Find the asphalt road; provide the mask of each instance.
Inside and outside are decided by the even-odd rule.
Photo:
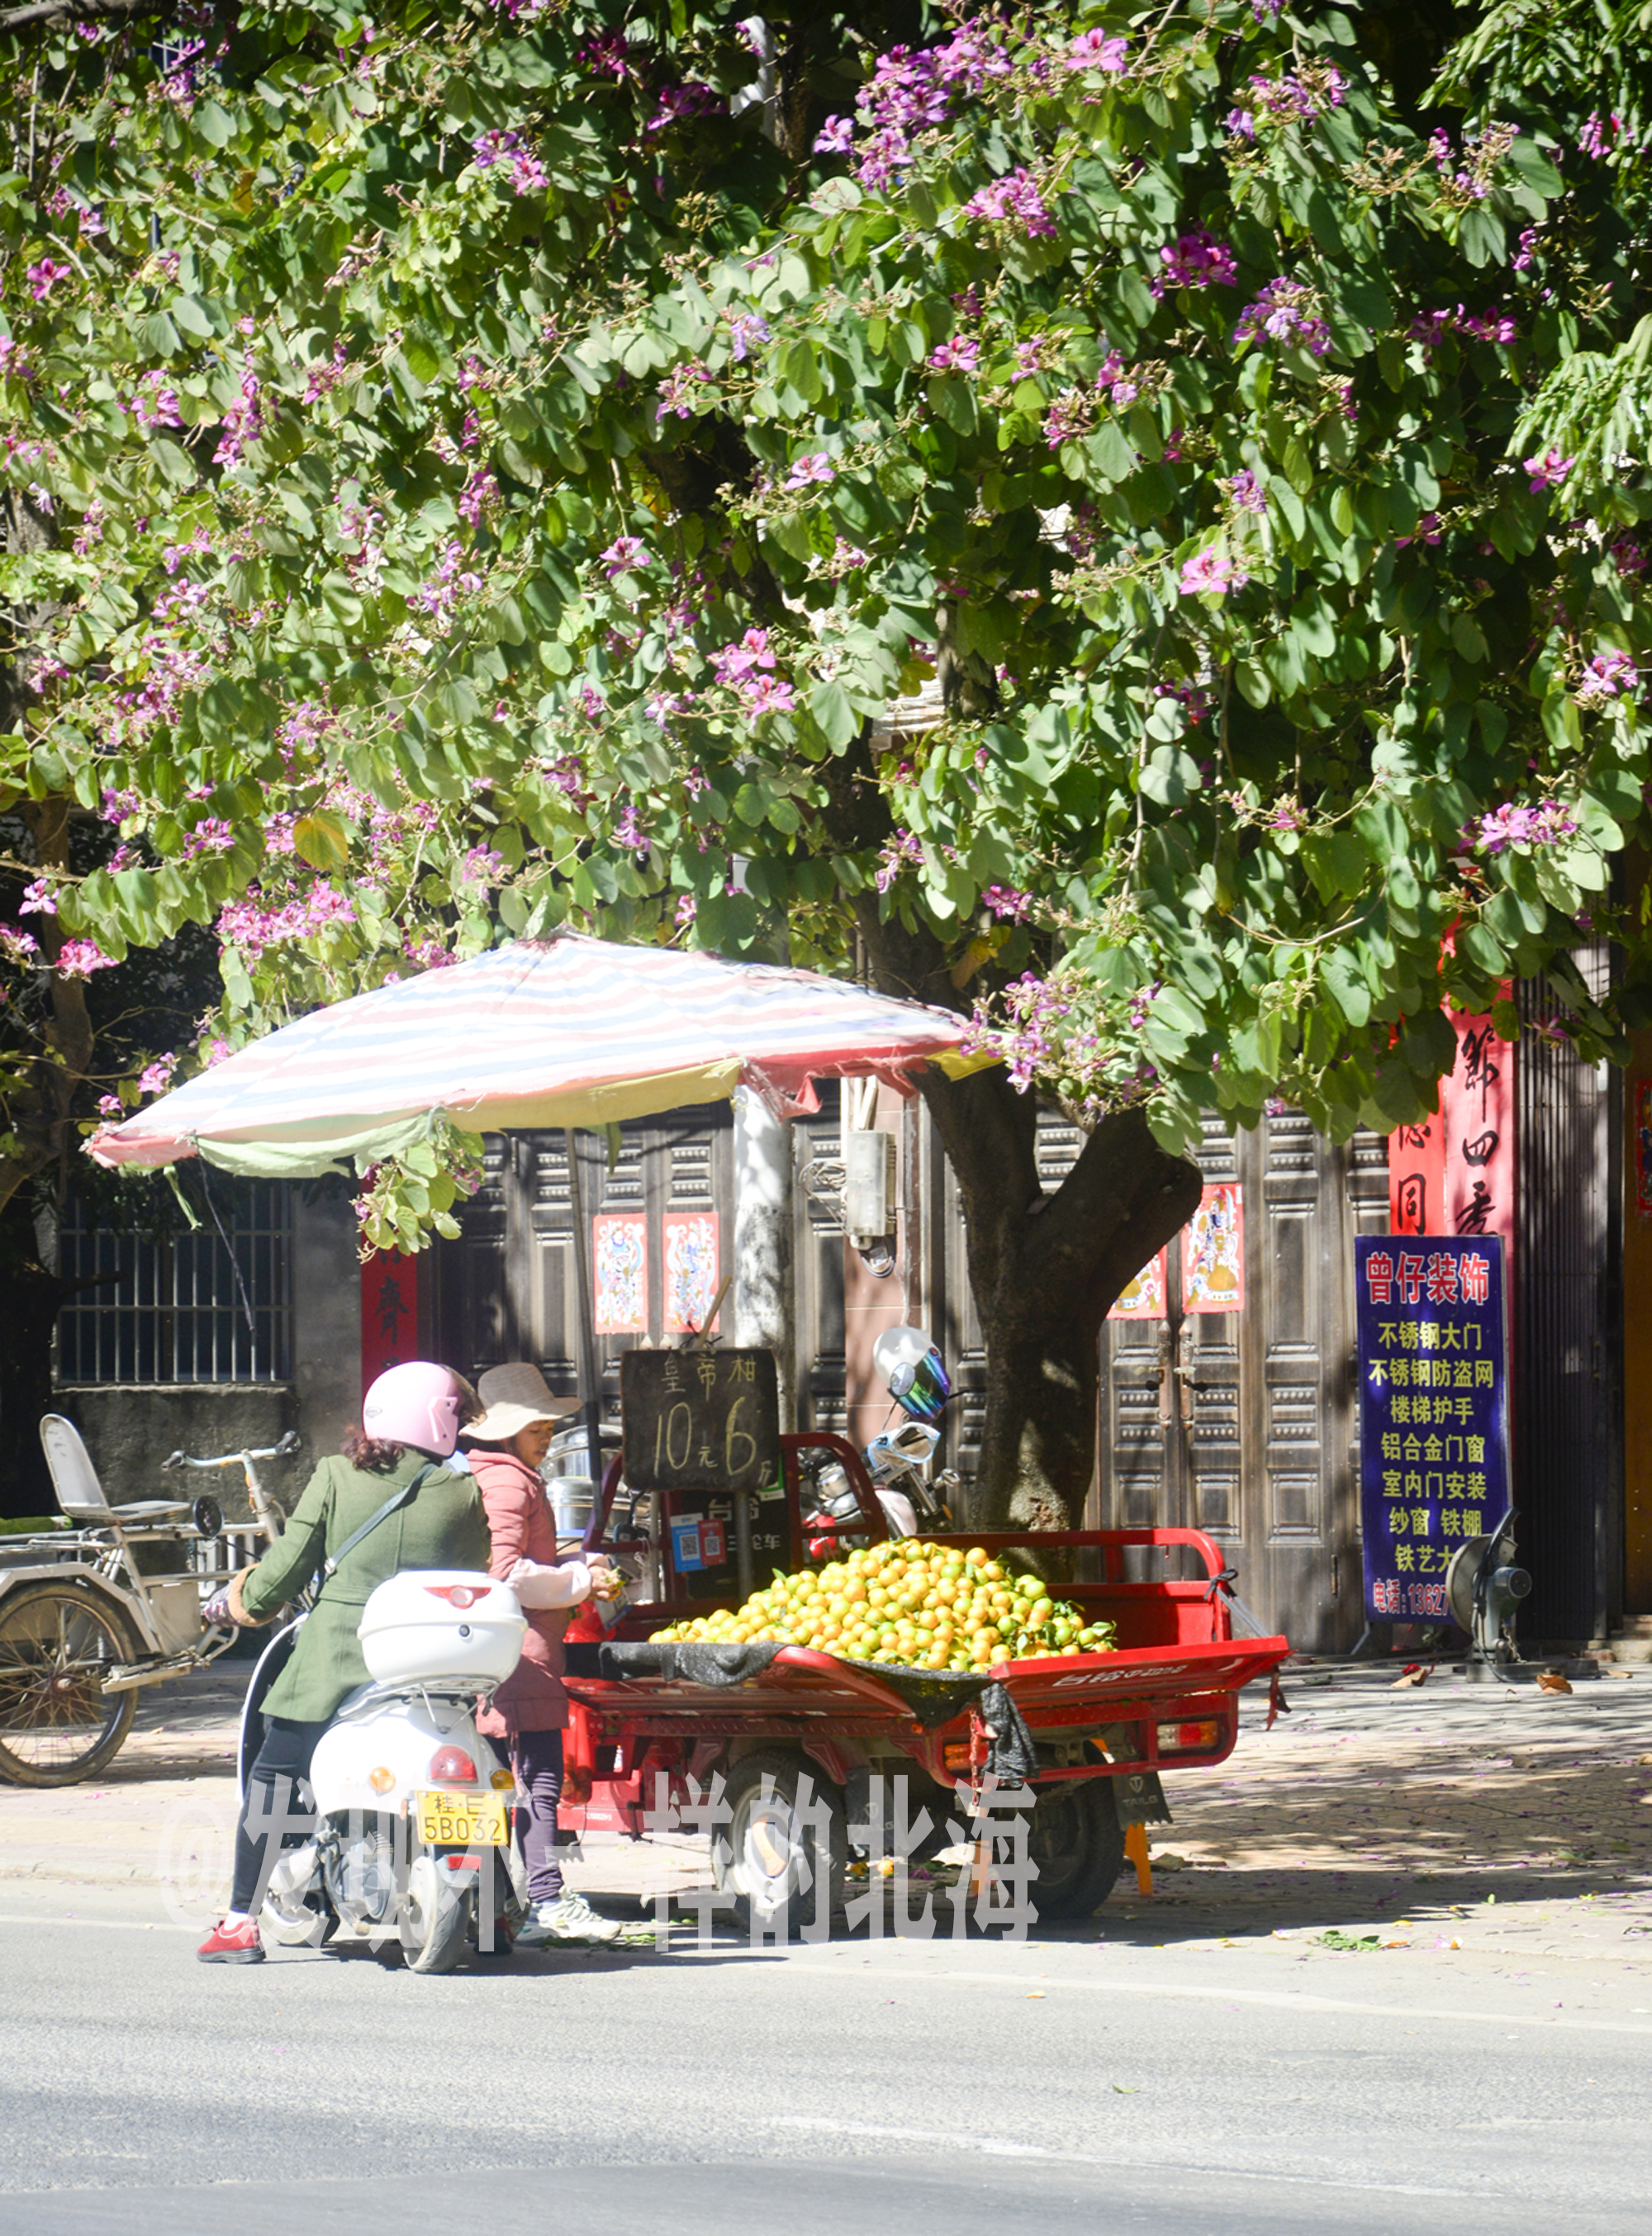
[[[276,2231],[357,2236],[458,2221],[509,2236],[567,2218],[683,2236],[732,2227],[804,2236],[865,2236],[931,2220],[949,2235],[1255,2235],[1389,2236],[1491,2217],[1543,2236],[1620,2236],[1652,2225],[1647,2077],[1652,2052],[1652,1970],[1611,1950],[1544,1975],[1511,1976],[1488,1958],[1392,1950],[1354,1955],[1271,1937],[1164,1946],[1106,1934],[1106,1917],[1020,1945],[846,1942],[762,1956],[730,1943],[702,1954],[523,1955],[433,1979],[384,1970],[366,1955],[284,1951],[260,1968],[198,1967],[188,1932],[162,1920],[153,1890],[0,1888],[0,2230],[51,2236]]]

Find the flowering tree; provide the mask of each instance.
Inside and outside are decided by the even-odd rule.
[[[1610,897],[1613,860],[1643,828],[1642,442],[1565,385],[1579,357],[1631,358],[1642,283],[1622,251],[1645,194],[1609,41],[1553,70],[1487,17],[1488,64],[1438,82],[1450,103],[1419,117],[1340,13],[1217,0],[1142,18],[1089,8],[928,27],[880,55],[840,18],[457,4],[373,21],[321,4],[166,29],[108,10],[14,9],[12,82],[37,89],[0,202],[10,251],[1,339],[16,664],[4,775],[19,822],[11,959],[58,1007],[13,1059],[10,1186],[81,1115],[94,1059],[76,989],[193,918],[216,929],[224,990],[176,1075],[310,1004],[559,923],[813,963],[970,1010],[1006,1065],[927,1092],[963,1187],[991,1378],[980,1515],[1066,1520],[1091,1470],[1096,1336],[1108,1304],[1197,1200],[1189,1151],[1205,1112],[1245,1126],[1285,1095],[1334,1137],[1418,1116],[1455,1051],[1441,999],[1497,1007],[1506,977],[1545,970],[1581,1049],[1616,1053],[1642,980],[1640,911]],[[434,1155],[374,1176],[369,1238],[450,1222],[454,1180]],[[1074,1173],[1046,1200],[1032,1152],[1040,1097],[1091,1129]],[[1616,1010],[1592,1003],[1567,950],[1609,930],[1631,956]],[[101,1089],[120,1108],[156,1082],[135,1069]],[[938,720],[902,713],[931,683]]]

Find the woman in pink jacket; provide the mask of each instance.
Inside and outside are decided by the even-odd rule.
[[[560,1558],[552,1515],[541,1473],[557,1416],[576,1409],[579,1400],[554,1397],[533,1365],[502,1365],[481,1375],[477,1391],[485,1411],[463,1430],[491,1536],[490,1573],[515,1588],[529,1622],[522,1659],[477,1720],[480,1731],[505,1746],[518,1788],[528,1799],[517,1826],[528,1878],[530,1918],[517,1939],[522,1943],[613,1942],[623,1928],[594,1912],[582,1896],[565,1891],[557,1856],[557,1806],[563,1774],[563,1731],[569,1721],[563,1639],[569,1614],[612,1567],[605,1555]]]

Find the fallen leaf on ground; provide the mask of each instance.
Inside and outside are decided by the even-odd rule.
[[[1028,1991],[1025,1999],[1032,2000],[1038,1999],[1045,1999],[1045,1991],[1039,1990]]]
[[[1418,1687],[1426,1682],[1430,1671],[1420,1665],[1410,1665],[1394,1682],[1390,1689]]]
[[[1571,1694],[1573,1688],[1571,1684],[1563,1674],[1554,1671],[1543,1671],[1537,1675],[1537,1683],[1538,1689],[1550,1694]]]

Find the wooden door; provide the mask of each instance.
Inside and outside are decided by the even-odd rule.
[[[579,1393],[579,1322],[570,1172],[563,1133],[526,1131],[485,1138],[484,1187],[459,1213],[460,1239],[437,1246],[436,1329],[442,1357],[471,1377],[506,1359],[531,1359],[557,1393]],[[648,1332],[597,1337],[605,1413],[617,1420],[619,1359],[625,1349],[661,1338],[664,1326],[664,1220],[674,1212],[710,1213],[717,1220],[721,1273],[732,1268],[733,1221],[732,1115],[725,1103],[625,1124],[611,1170],[604,1137],[584,1132],[575,1135],[584,1218],[618,1212],[641,1214],[647,1224]]]
[[[1180,1239],[1169,1249],[1166,1321],[1111,1321],[1102,1337],[1102,1516],[1109,1526],[1192,1526],[1210,1533],[1238,1573],[1238,1591],[1267,1628],[1281,1630],[1305,1651],[1346,1650],[1361,1629],[1354,1434],[1352,1235],[1386,1228],[1386,1145],[1367,1134],[1339,1150],[1324,1143],[1300,1114],[1287,1110],[1236,1141],[1209,1122],[1199,1159],[1208,1181],[1238,1181],[1245,1220],[1245,1305],[1238,1312],[1184,1312]]]

